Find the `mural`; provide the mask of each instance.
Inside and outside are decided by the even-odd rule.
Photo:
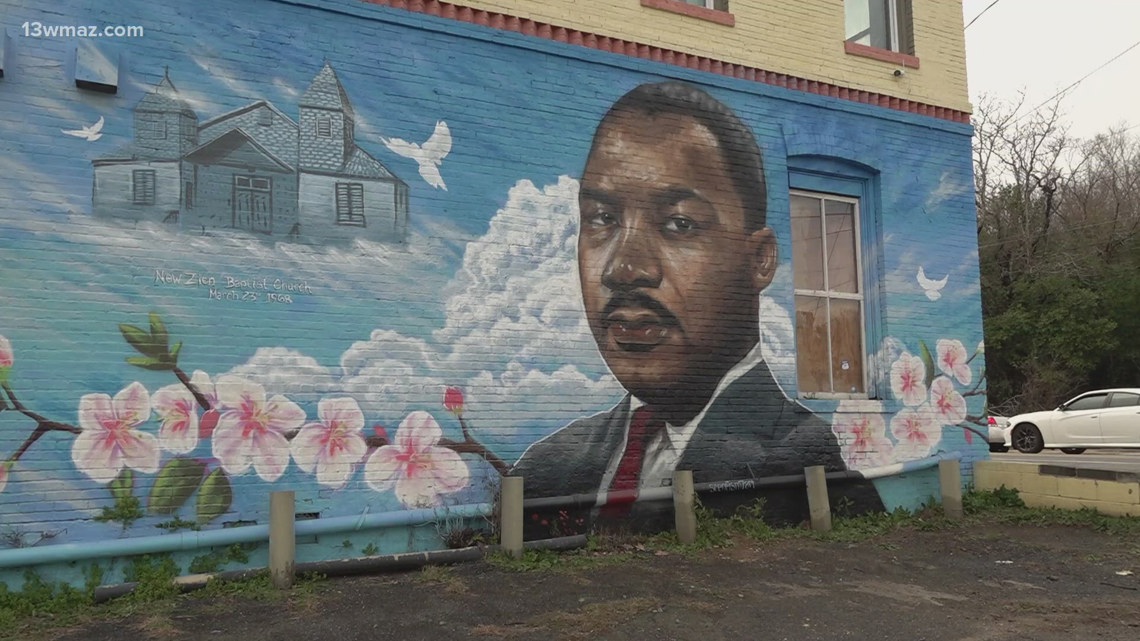
[[[832,497],[852,512],[917,506],[931,494],[913,479],[878,478],[883,468],[953,451],[970,460],[987,456],[981,416],[985,392],[976,253],[945,240],[974,237],[968,131],[875,116],[832,99],[819,106],[787,101],[742,82],[729,86],[649,62],[610,66],[349,14],[312,20],[307,7],[269,3],[258,28],[212,0],[204,7],[225,23],[134,41],[130,80],[117,96],[89,94],[54,81],[29,59],[69,56],[66,42],[27,39],[1,89],[0,166],[0,530],[11,548],[263,523],[270,489],[294,489],[302,511],[323,518],[485,502],[506,473],[524,476],[527,498],[576,497],[565,505],[528,511],[529,538],[611,527],[656,528],[672,517],[667,491],[674,469],[692,469],[706,505],[726,512],[761,498],[770,519],[795,522],[808,514],[802,486],[764,487],[763,481],[819,465],[851,476]],[[790,172],[794,158],[832,158],[874,170],[874,189],[863,198],[820,184],[818,218],[805,217]],[[384,541],[382,553],[435,545],[408,536]],[[123,3],[115,22],[155,10],[142,0]],[[570,65],[576,85],[538,81]],[[218,39],[217,28],[250,35],[257,45]],[[8,0],[18,18],[33,20],[37,10]],[[835,174],[834,168],[812,165],[812,181]],[[340,33],[366,34],[349,45]]]
[[[267,236],[284,236],[291,241],[365,238],[380,241],[404,240],[408,205],[407,185],[356,143],[354,110],[335,71],[326,63],[301,97],[296,121],[263,99],[200,123],[192,107],[180,96],[168,73],[133,109],[133,141],[109,155],[94,159],[93,213],[97,215],[163,222],[202,234],[215,229],[234,229]],[[434,169],[447,152],[446,124],[428,144],[423,163]],[[91,128],[69,133],[97,141],[103,118]],[[420,149],[402,141],[388,142],[390,148],[400,142],[409,154]]]

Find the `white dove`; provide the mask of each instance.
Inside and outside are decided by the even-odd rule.
[[[917,281],[924,291],[929,300],[933,301],[938,300],[941,296],[941,291],[948,282],[949,274],[942,279],[937,281],[929,279],[926,275],[922,266],[920,266],[917,275]]]
[[[97,141],[102,135],[101,131],[104,124],[104,119],[101,115],[97,122],[90,126],[77,130],[61,130],[62,133],[73,136],[84,138],[88,141]]]
[[[447,124],[443,121],[437,121],[434,132],[427,141],[420,145],[396,138],[381,138],[385,145],[396,154],[415,160],[419,165],[419,173],[426,182],[434,187],[447,190],[446,186],[439,172],[439,166],[450,150],[452,144],[451,135]]]

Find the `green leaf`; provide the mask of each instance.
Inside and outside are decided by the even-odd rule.
[[[194,459],[176,458],[166,464],[158,474],[148,499],[148,509],[153,514],[169,515],[175,513],[189,498],[202,483],[206,465]]]
[[[197,521],[199,525],[205,524],[227,512],[231,506],[233,497],[230,483],[223,469],[217,469],[206,478],[197,497]]]
[[[135,326],[127,324],[120,324],[119,328],[126,341],[135,349],[142,354],[156,358],[161,357],[166,354],[166,345],[156,346],[151,335],[145,331]]]
[[[116,502],[125,500],[129,498],[133,495],[134,485],[134,479],[133,472],[128,468],[124,468],[116,478],[110,482],[109,487],[112,496]]]
[[[169,334],[160,316],[154,312],[150,312],[149,317],[151,338],[154,345],[162,348],[162,353],[168,353],[169,339]]]
[[[919,343],[920,351],[920,355],[924,363],[926,371],[925,383],[928,388],[930,386],[936,374],[934,360],[930,351],[925,342],[920,340]]]
[[[170,351],[169,356],[170,356],[169,361],[172,366],[177,364],[178,356],[183,345],[182,341],[176,343]]]
[[[168,362],[164,362],[151,357],[129,357],[126,359],[127,363],[150,371],[168,371],[173,368],[173,364]]]

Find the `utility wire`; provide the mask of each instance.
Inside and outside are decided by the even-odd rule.
[[[1058,92],[1029,111],[1014,119],[1012,122],[1017,122],[1039,110],[1046,105],[1079,85],[1090,77],[1133,50],[1140,46],[1140,40],[1138,40],[1123,51],[1108,60],[1077,80]]]
[[[992,8],[1000,2],[1000,0],[995,0],[990,4],[966,24],[965,29],[967,29]]]

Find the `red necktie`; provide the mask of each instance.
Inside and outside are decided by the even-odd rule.
[[[649,441],[664,425],[664,421],[653,417],[653,413],[649,406],[643,406],[634,411],[631,421],[625,449],[614,477],[608,489],[607,503],[601,511],[607,516],[613,517],[626,515],[637,497],[640,477],[646,447]]]

